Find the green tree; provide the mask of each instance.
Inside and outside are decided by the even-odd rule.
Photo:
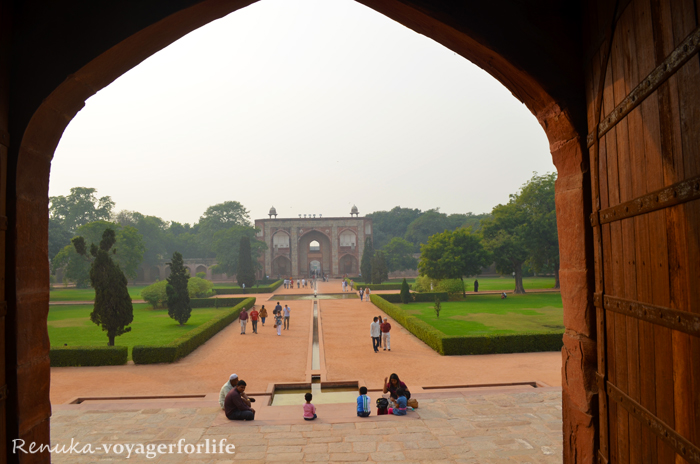
[[[421,246],[421,256],[418,268],[420,273],[432,279],[461,279],[463,296],[466,296],[466,289],[464,283],[464,276],[478,275],[483,267],[489,264],[489,255],[482,244],[480,235],[472,233],[471,229],[460,228],[454,231],[446,231],[442,233],[433,235],[428,241],[428,243]]]
[[[123,227],[107,221],[99,220],[78,227],[78,234],[82,237],[86,244],[99,244],[101,234],[107,228],[115,231],[118,246],[113,249],[113,258],[120,266],[127,278],[132,279],[136,278],[139,266],[142,260],[144,250],[144,246],[141,235],[132,226]],[[52,267],[53,272],[60,268],[65,267],[64,275],[67,280],[75,282],[77,288],[87,288],[89,284],[90,260],[78,254],[73,245],[67,245],[53,258]]]
[[[376,284],[380,284],[388,279],[388,270],[386,262],[386,258],[383,251],[376,251],[373,256],[371,260],[371,283]]]
[[[528,216],[526,211],[517,204],[517,195],[512,195],[509,204],[493,207],[492,218],[486,220],[481,224],[486,247],[493,255],[497,270],[504,274],[514,273],[515,279],[515,286],[514,293],[519,294],[525,293],[522,281],[522,266],[529,256],[525,235]]]
[[[417,259],[413,257],[414,245],[401,237],[395,237],[386,245],[381,249],[385,253],[387,261],[387,266],[390,272],[399,271],[407,269],[416,269],[417,265]]]
[[[406,279],[404,278],[402,282],[402,284],[400,292],[400,296],[402,303],[407,304],[412,300],[410,292],[410,289]]]
[[[425,212],[408,226],[405,236],[406,240],[414,244],[414,251],[420,251],[420,245],[427,243],[429,238],[433,235],[451,229],[451,225],[446,214],[439,212],[436,208]]]
[[[145,247],[143,262],[149,266],[153,266],[162,262],[168,255],[166,236],[167,223],[160,218],[153,216],[145,216],[137,212],[133,212],[133,225],[138,231],[142,235]]]
[[[254,228],[247,226],[233,226],[227,229],[218,232],[214,235],[213,244],[213,248],[217,260],[217,264],[214,270],[221,273],[225,273],[230,276],[236,274],[238,269],[240,244],[242,238],[247,237],[249,241],[253,266],[254,271],[260,267],[258,259],[267,248],[267,245],[263,242],[254,238],[256,233]]]
[[[97,189],[82,187],[75,187],[70,190],[69,196],[58,196],[50,197],[49,217],[61,223],[71,234],[76,233],[78,228],[83,225],[92,222],[100,220],[109,220],[114,203],[109,195],[98,199],[95,195]]]
[[[372,219],[373,231],[373,238],[374,246],[378,249],[382,248],[394,238],[399,237],[403,238],[406,233],[409,224],[419,217],[422,213],[420,209],[401,208],[399,205],[388,211],[377,211],[365,216]]]
[[[127,279],[117,263],[113,261],[110,255],[110,250],[116,242],[116,235],[113,229],[105,229],[98,248],[94,243],[90,248],[90,254],[93,258],[90,271],[90,278],[91,284],[95,290],[95,302],[93,310],[90,316],[92,322],[101,326],[102,330],[107,332],[108,340],[108,346],[114,346],[115,337],[131,331],[131,327],[126,327],[133,322],[133,309],[132,302],[127,289]],[[88,254],[84,237],[75,237],[72,242],[78,254],[87,258]]]
[[[253,265],[251,250],[251,244],[250,240],[247,236],[243,236],[240,240],[239,250],[238,265],[236,275],[237,281],[240,286],[244,285],[248,288],[252,288],[255,284],[256,278],[255,273],[255,269]]]
[[[372,275],[372,258],[374,254],[372,239],[371,237],[366,237],[363,252],[361,259],[360,270],[363,280],[368,283],[371,283]]]
[[[206,251],[213,252],[213,246],[214,236],[217,232],[225,230],[235,226],[251,226],[249,211],[236,201],[226,201],[226,202],[210,206],[199,219],[197,234],[199,241]]]
[[[523,237],[530,254],[528,262],[535,272],[541,273],[544,269],[549,268],[554,271],[555,279],[555,288],[560,288],[559,277],[559,249],[555,201],[555,191],[556,173],[550,173],[540,176],[534,173],[533,177],[522,187],[517,197],[517,204],[527,212],[528,219],[523,231]]]
[[[191,313],[190,298],[188,290],[189,273],[187,268],[185,268],[182,256],[179,252],[174,252],[171,262],[168,264],[170,268],[170,274],[167,280],[166,291],[167,297],[168,315],[182,326],[189,320]]]
[[[48,245],[49,259],[53,261],[58,253],[65,247],[68,246],[72,248],[71,243],[71,239],[73,235],[69,229],[65,226],[63,222],[55,218],[49,217],[49,241]]]

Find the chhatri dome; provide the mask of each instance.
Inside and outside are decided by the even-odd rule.
[[[350,211],[351,216],[359,216],[359,212],[357,207],[354,204],[352,208],[351,209],[351,213]]]
[[[269,217],[275,216],[275,218],[277,217],[277,213],[275,208],[274,206],[270,208],[269,213]]]

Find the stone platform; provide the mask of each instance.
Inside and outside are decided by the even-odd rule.
[[[85,403],[74,405],[55,405],[51,424],[52,445],[70,445],[71,439],[80,442],[79,449],[89,442],[94,447],[119,444],[174,445],[183,438],[183,444],[202,445],[202,454],[163,454],[151,459],[134,454],[127,460],[125,450],[120,454],[100,452],[90,455],[53,453],[52,462],[90,463],[95,462],[161,462],[165,463],[228,462],[368,462],[457,463],[562,463],[561,388],[524,388],[520,387],[427,392],[416,394],[420,407],[406,416],[374,416],[359,419],[354,412],[355,404],[317,405],[318,419],[312,422],[303,421],[301,406],[268,406],[261,401],[256,402],[256,420],[251,422],[233,422],[226,419],[216,402],[211,400]],[[204,454],[206,440],[219,442],[224,439],[235,446],[235,454]],[[373,399],[379,396],[376,392],[369,392]]]

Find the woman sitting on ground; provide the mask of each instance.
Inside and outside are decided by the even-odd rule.
[[[404,390],[407,398],[410,398],[410,393],[405,383],[399,380],[398,374],[392,373],[389,378],[385,378],[384,382],[384,386],[383,393],[390,393],[390,397],[393,399],[398,399],[397,390],[400,388]]]

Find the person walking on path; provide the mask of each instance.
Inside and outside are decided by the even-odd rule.
[[[282,307],[278,301],[273,311],[273,315],[275,315],[282,312]]]
[[[383,324],[381,324],[382,339],[384,347],[384,351],[385,350],[391,351],[390,344],[390,334],[391,326],[389,323],[387,318],[385,318]]]
[[[254,307],[250,314],[250,321],[251,319],[253,333],[257,334],[257,326],[259,314],[259,313]]]
[[[246,309],[244,307],[239,316],[241,327],[241,334],[245,334],[246,327],[249,316]]]
[[[474,292],[478,292],[479,285],[478,280],[475,280],[474,283]]]
[[[282,325],[282,319],[281,312],[277,312],[275,315],[275,326],[277,330],[277,335],[279,336],[281,335]]]
[[[283,310],[284,322],[284,328],[285,330],[289,330],[290,314],[291,309],[286,304]]]
[[[226,417],[230,420],[254,420],[255,411],[243,397],[247,385],[245,381],[239,380],[236,387],[229,392],[225,398],[224,407]]]
[[[370,289],[371,288],[367,287],[365,289],[365,300],[366,302],[370,302]]]
[[[373,321],[370,325],[370,335],[372,339],[373,349],[376,354],[381,343],[381,331],[380,324],[378,321],[378,317],[374,317]]]
[[[262,324],[263,328],[265,324],[265,320],[268,316],[268,313],[264,305],[263,304],[259,314]]]
[[[359,293],[359,297],[360,295],[361,302],[363,302],[363,299],[364,293],[362,288],[360,288]]]

